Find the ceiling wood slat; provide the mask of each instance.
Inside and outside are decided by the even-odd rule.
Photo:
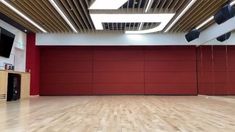
[[[78,17],[79,16],[81,18],[81,22],[83,26],[83,29],[86,31],[90,29],[88,21],[86,21],[86,17],[83,13],[82,9],[81,8],[83,7],[76,5],[75,4],[75,3],[70,0],[67,0],[70,5],[70,7],[72,7],[75,11],[75,15],[76,13]]]
[[[188,11],[188,12],[185,16],[189,14],[192,14],[190,16],[186,17],[182,17],[181,20],[180,19],[177,23],[177,26],[173,27],[172,30],[173,32],[177,32],[177,29],[181,28],[185,23],[186,22],[188,21],[181,21],[184,19],[188,19],[194,16],[192,15],[196,12],[198,11],[195,9],[199,8],[200,9],[206,4],[202,1],[197,1],[191,9],[191,10]]]
[[[0,9],[1,13],[2,13],[8,16],[13,20],[17,22],[22,25],[25,25],[23,26],[30,30],[34,32],[41,32],[41,31],[32,25],[27,22],[27,21],[23,19],[19,16],[14,13],[8,9],[9,8],[1,4],[0,5]]]
[[[168,9],[169,9],[170,5],[172,4],[173,0],[169,0],[168,3],[167,3],[165,8]]]
[[[25,1],[22,5],[22,2],[16,1],[17,2],[13,3],[19,7],[23,7],[21,8],[27,12],[24,12],[24,14],[28,15],[26,16],[31,16],[31,19],[35,20],[34,21],[38,20],[41,22],[36,24],[38,24],[48,31],[49,32],[54,32],[56,29],[56,27],[53,28],[53,24],[52,26],[51,23],[47,23],[49,22],[45,19],[44,18],[46,17],[42,17],[42,13],[41,15],[40,11],[37,10],[37,11],[34,10],[36,10],[33,6],[30,2],[30,5],[29,3],[27,3],[31,1]]]
[[[57,23],[56,22],[53,18],[51,18],[47,11],[48,11],[48,10],[44,8],[44,10],[39,10],[43,8],[38,2],[39,1],[34,1],[30,0],[30,2],[33,7],[34,8],[38,10],[36,11],[39,11],[41,15],[45,18],[50,25],[54,27],[53,30],[54,28],[55,32],[63,32],[63,28]]]
[[[194,15],[196,16],[191,20],[188,22],[192,24],[191,25],[199,26],[197,25],[199,25],[207,19],[215,14],[218,10],[218,8],[216,7],[221,6],[222,8],[222,4],[223,6],[225,2],[226,4],[226,1],[218,1],[218,3],[212,2],[215,4],[211,4],[210,8],[211,7],[212,8],[202,10],[200,15],[196,15],[198,16]],[[186,27],[181,30],[183,31],[187,31],[185,30],[189,29],[189,24],[188,26],[184,26]],[[200,17],[201,19],[199,20],[198,21],[196,17]]]
[[[73,25],[75,26],[76,23],[76,28],[79,29],[80,32],[83,32],[84,29],[83,28],[84,25],[81,25],[84,23],[81,23],[81,19],[79,17],[75,17],[77,16],[71,11],[71,9],[68,4],[66,0],[62,0],[60,1],[61,3],[62,6],[63,4],[64,10],[62,9],[65,13],[66,10],[67,15],[66,13],[67,17],[69,15],[70,16],[70,20]],[[58,2],[59,4],[59,1]]]
[[[45,29],[46,31],[51,32],[52,32],[52,30],[49,26],[49,25],[42,26],[44,25],[42,25],[42,21],[40,20],[37,21],[37,17],[36,19],[37,14],[34,14],[30,12],[33,11],[26,8],[24,7],[28,5],[24,4],[26,3],[22,4],[22,2],[20,3],[17,1],[15,1],[13,5],[19,10],[25,14],[25,15],[30,16],[32,16],[30,18],[35,22]]]
[[[163,8],[165,4],[168,0],[162,0],[161,5],[159,7],[161,11],[165,10]]]
[[[86,32],[86,28],[87,28],[85,23],[83,21],[81,17],[81,13],[77,9],[73,3],[72,4],[70,0],[67,0],[68,6],[64,7],[66,8],[68,12],[70,12],[76,16],[72,16],[72,17],[74,20],[75,22],[76,20],[76,24],[81,26],[83,32]]]
[[[126,30],[138,30],[140,23],[108,23],[102,24],[106,27],[104,31],[96,31],[94,25],[90,17],[90,10],[88,9],[95,0],[54,0],[58,5],[78,31],[82,33],[85,32],[123,32]],[[48,0],[9,0],[8,2],[21,11],[30,18],[50,33],[72,33],[73,31],[70,27]],[[224,4],[228,0],[198,0],[180,19],[171,29],[170,32],[186,32],[199,25],[209,17],[219,10]],[[176,13],[175,17],[171,20],[173,21],[185,7],[189,4],[190,0],[153,0],[151,7],[148,13],[165,13],[172,12]],[[145,10],[149,1],[150,0],[128,0],[120,9],[116,10],[108,11],[110,13],[141,13],[145,13]],[[34,32],[41,32],[41,31],[15,13],[10,9],[1,3],[0,4],[0,11],[23,26]],[[150,29],[158,25],[155,23],[145,23],[142,29]],[[202,27],[202,30],[210,26],[214,22],[211,22]],[[92,10],[92,12],[99,13],[105,12],[105,10],[101,11],[96,10]]]
[[[85,14],[86,18],[89,23],[89,28],[91,28],[94,32],[94,28],[95,29],[89,14],[88,13],[87,9],[90,8],[86,5],[88,4],[85,4],[83,0],[79,0],[80,4],[81,2],[82,9]],[[76,0],[74,0],[72,1],[76,4],[74,5],[78,4]]]
[[[66,27],[66,29],[65,33],[66,31],[71,33],[72,32],[72,28],[71,30],[70,27],[68,25],[63,19],[57,12],[54,8],[49,2],[48,0],[41,0],[42,2],[41,3],[45,5],[51,12],[51,15],[52,13],[55,17],[54,18],[59,20],[56,20],[62,24],[65,29]]]
[[[177,4],[174,8],[175,11],[178,11],[185,1],[183,0],[178,0]],[[188,4],[190,1],[187,1]],[[186,6],[185,4],[184,6]]]
[[[181,26],[180,26],[177,28],[175,28],[175,31],[185,31],[185,29],[190,30],[194,27],[198,26],[201,23],[206,19],[210,17],[211,15],[215,14],[217,8],[218,9],[219,9],[218,6],[222,6],[225,1],[220,0],[220,1],[215,0],[214,2],[208,1],[200,1],[195,8],[191,10],[190,15],[191,16],[184,17],[182,21]],[[210,6],[210,8],[205,8],[208,6]],[[205,17],[203,20],[203,16]],[[197,18],[201,18],[200,20]],[[189,24],[190,22],[190,26]]]
[[[43,8],[45,10],[42,10],[42,12],[47,19],[54,25],[52,26],[58,27],[57,33],[58,32],[65,32],[66,30],[67,29],[63,27],[60,22],[57,21],[59,20],[56,20],[50,11],[45,5],[44,7],[41,1],[40,2],[38,1],[34,1],[36,5],[37,2],[38,7],[39,5],[38,10]]]
[[[160,0],[157,0],[157,2],[154,8],[154,12],[156,12],[160,3]]]
[[[169,9],[176,11],[175,8],[178,3],[178,0],[173,0],[173,3],[169,6],[168,10]]]
[[[37,3],[35,1],[33,2],[30,0],[27,1],[29,2],[26,2],[26,6],[28,7],[25,7],[32,11],[32,13],[37,15],[36,17],[37,19],[41,19],[43,24],[48,25],[50,29],[54,32],[55,32],[60,28],[58,28],[55,26],[54,26],[52,21],[45,16],[45,13],[42,12],[45,10],[41,10],[37,8],[40,6],[36,5],[37,6],[33,5]]]

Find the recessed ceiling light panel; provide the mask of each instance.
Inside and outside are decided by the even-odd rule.
[[[175,14],[173,13],[165,13],[161,14],[90,14],[91,17],[93,22],[96,29],[97,30],[104,30],[103,27],[102,23],[136,23],[140,22],[139,23],[143,22],[144,23],[150,22],[161,23],[157,27],[151,30],[139,31],[126,31],[126,33],[148,33],[160,31],[164,29],[164,28],[172,18]]]
[[[95,0],[92,5],[91,5],[89,9],[94,9],[99,10],[103,9],[107,10],[118,9],[129,0]]]

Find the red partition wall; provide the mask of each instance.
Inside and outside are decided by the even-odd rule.
[[[92,48],[88,47],[47,47],[41,49],[41,82],[40,95],[88,95],[93,94],[93,52]]]
[[[29,70],[31,75],[30,88],[30,95],[37,95],[39,94],[40,84],[40,52],[40,48],[35,45],[35,43],[36,35],[33,33],[28,33],[27,36],[26,59],[26,69],[28,72]]]
[[[98,47],[94,48],[94,66],[93,64],[94,72],[94,81],[93,79],[94,93],[97,94],[144,94],[144,52],[143,47]]]
[[[148,94],[175,94],[186,95],[190,94],[192,95],[197,94],[196,75],[196,48],[187,46],[182,47],[178,46],[179,47],[147,47],[145,50],[145,93]]]
[[[196,79],[196,48],[188,46],[155,47],[117,47],[112,47],[41,47],[41,82],[40,95],[91,95],[114,94],[162,94],[166,95],[170,94],[191,95],[197,94]]]
[[[200,46],[198,49],[198,64],[198,84],[199,94],[214,95],[230,95],[235,94],[235,47],[233,46]]]

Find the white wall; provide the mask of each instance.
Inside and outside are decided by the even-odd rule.
[[[165,34],[161,33],[157,34],[150,34],[134,35],[130,35],[118,33],[108,33],[110,34],[104,33],[92,33],[88,34],[36,34],[36,45],[41,46],[49,45],[62,46],[91,46],[136,46],[140,45],[144,46],[153,45],[196,45],[193,43],[187,43],[184,37],[185,34]]]
[[[7,23],[1,20],[0,21],[0,27],[1,27],[9,31],[14,34],[15,34],[15,38],[11,53],[10,58],[8,58],[0,57],[0,69],[4,69],[4,65],[5,63],[9,63],[15,65],[15,70],[18,71],[25,71],[26,63],[26,34],[23,32],[19,30]],[[23,50],[21,47],[23,44]]]
[[[115,34],[98,34],[92,33],[94,34],[36,34],[36,45],[39,46],[48,46],[46,45],[53,46],[136,46],[140,45],[143,46],[153,45],[157,46],[162,45],[210,45],[214,44],[221,45],[227,44],[225,45],[235,45],[235,33],[232,33],[230,39],[222,43],[217,41],[212,41],[208,39],[207,41],[203,41],[203,44],[200,40],[198,41],[193,41],[189,43],[185,40],[185,34],[149,34],[137,35]],[[207,42],[209,41],[210,43]]]

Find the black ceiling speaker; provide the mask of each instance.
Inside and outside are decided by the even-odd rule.
[[[189,42],[195,39],[199,38],[200,32],[201,31],[195,29],[191,31],[185,35],[186,40]]]
[[[225,6],[214,15],[214,19],[217,24],[219,24],[223,23],[231,18],[235,16],[235,9],[232,5],[231,7],[229,4]]]
[[[229,39],[231,35],[231,32],[229,32],[216,38],[218,41],[222,42]]]

